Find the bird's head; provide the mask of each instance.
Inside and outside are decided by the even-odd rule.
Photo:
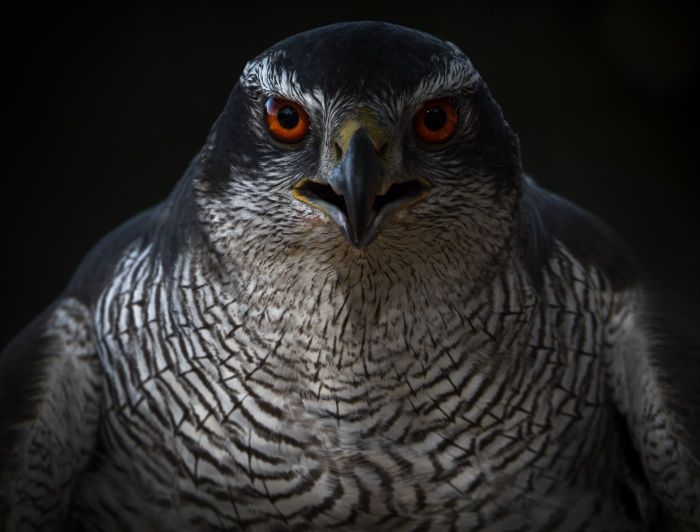
[[[428,263],[436,254],[469,264],[473,274],[501,256],[511,236],[521,176],[517,139],[469,59],[456,46],[428,34],[385,23],[360,22],[336,24],[297,35],[282,41],[247,64],[201,154],[195,188],[202,222],[210,240],[221,253],[253,257],[301,255],[317,263],[334,258],[387,261],[411,258]]]

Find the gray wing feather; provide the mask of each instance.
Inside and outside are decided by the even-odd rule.
[[[166,271],[179,256],[181,251],[198,232],[197,220],[193,210],[191,179],[198,159],[196,157],[186,176],[178,184],[165,202],[137,215],[109,234],[87,255],[61,298],[41,315],[0,354],[0,530],[54,530],[67,517],[72,489],[80,474],[89,465],[96,444],[101,395],[102,375],[93,332],[92,309],[113,275],[114,269],[127,249],[152,245],[154,260],[161,260]]]
[[[700,530],[700,339],[698,314],[689,307],[675,302],[669,305],[668,299],[659,297],[659,292],[646,287],[635,292],[628,306],[619,316],[617,340],[610,351],[607,361],[609,384],[616,406],[626,419],[633,446],[638,455],[649,485],[663,508],[659,526],[664,529]]]
[[[0,354],[0,530],[54,530],[67,516],[73,487],[82,471],[89,465],[96,443],[100,409],[102,374],[93,333],[92,308],[113,274],[114,268],[126,249],[165,239],[173,225],[177,228],[184,222],[177,218],[178,211],[171,200],[136,216],[108,235],[87,255],[62,297],[31,324]]]
[[[101,378],[87,307],[74,298],[63,298],[52,306],[3,352],[0,361],[0,528],[10,530],[53,530],[67,513],[72,488],[80,471],[86,467],[90,459],[98,425]]]
[[[518,222],[518,235],[523,261],[535,286],[539,285],[541,272],[557,242],[561,242],[583,264],[592,266],[602,274],[608,288],[624,303],[609,326],[613,344],[606,354],[608,385],[616,407],[622,415],[631,450],[630,463],[639,464],[642,481],[649,486],[663,509],[659,517],[652,508],[640,509],[664,531],[673,526],[683,529],[700,530],[700,332],[698,312],[689,306],[670,299],[649,282],[649,278],[623,240],[595,216],[559,197],[538,187],[531,179],[525,178]],[[643,501],[638,501],[637,506],[645,506]]]

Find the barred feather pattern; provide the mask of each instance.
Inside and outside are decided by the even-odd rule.
[[[89,309],[75,298],[65,298],[54,307],[44,326],[46,331],[34,347],[41,350],[40,362],[33,367],[35,375],[45,376],[45,387],[36,386],[33,401],[32,416],[18,424],[19,444],[11,451],[7,471],[0,471],[0,531],[53,530],[65,520],[77,475],[89,462],[92,455],[99,415],[99,399],[101,391],[100,365],[94,352]],[[26,356],[36,355],[35,351]]]
[[[516,254],[507,258],[510,265],[475,291],[450,282],[430,280],[436,275],[429,260],[413,264],[408,280],[397,264],[348,247],[335,239],[327,242],[326,257],[313,272],[296,271],[288,264],[272,277],[261,262],[237,263],[238,276],[223,276],[212,261],[196,254],[183,257],[167,276],[148,248],[133,247],[125,256],[95,309],[98,352],[105,371],[105,401],[98,456],[77,487],[71,518],[86,530],[234,530],[355,529],[366,526],[377,530],[614,530],[637,529],[622,511],[613,491],[617,434],[605,382],[601,353],[609,339],[606,325],[619,307],[598,271],[583,265],[560,246],[544,270],[542,291],[534,292]],[[389,245],[380,237],[374,249]]]

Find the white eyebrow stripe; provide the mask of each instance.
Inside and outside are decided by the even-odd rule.
[[[407,108],[413,110],[427,100],[437,97],[466,92],[470,93],[476,90],[480,78],[470,61],[455,48],[455,55],[449,57],[437,56],[432,57],[433,70],[414,87],[399,94],[391,94],[383,91],[367,94],[368,99],[378,108],[384,108],[394,120],[398,120]],[[252,95],[269,95],[292,100],[302,105],[308,110],[317,109],[328,121],[333,111],[342,108],[353,100],[341,96],[341,94],[327,95],[318,86],[305,92],[299,84],[296,72],[288,70],[282,67],[279,60],[284,57],[284,51],[277,51],[247,64],[240,79],[245,91]]]
[[[479,74],[468,59],[464,57],[454,58],[444,58],[434,57],[433,61],[436,67],[434,71],[420,82],[413,91],[410,99],[419,102],[435,97],[463,91],[472,92],[476,89],[479,81]]]
[[[296,72],[281,68],[277,60],[284,55],[284,51],[279,51],[255,61],[249,62],[245,67],[240,80],[246,91],[250,93],[260,93],[277,96],[295,101],[307,108],[325,108],[325,94],[319,89],[315,88],[309,92],[302,89],[298,81]]]
[[[452,45],[456,53],[454,57],[434,56],[432,60],[434,66],[433,70],[414,87],[404,90],[399,95],[382,92],[372,95],[372,102],[378,109],[383,109],[391,120],[398,123],[407,112],[412,113],[416,112],[421,105],[428,100],[436,98],[464,93],[470,94],[477,90],[480,80],[478,72],[458,48]]]

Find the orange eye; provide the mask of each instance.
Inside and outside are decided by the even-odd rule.
[[[309,119],[308,115],[301,106],[296,103],[287,100],[270,97],[266,103],[266,120],[268,128],[273,137],[278,140],[285,143],[294,143],[303,139],[307,134],[309,130]]]
[[[427,101],[416,115],[414,121],[414,128],[419,138],[423,141],[430,144],[435,144],[444,142],[453,136],[457,129],[458,117],[457,109],[450,99],[445,98]]]

